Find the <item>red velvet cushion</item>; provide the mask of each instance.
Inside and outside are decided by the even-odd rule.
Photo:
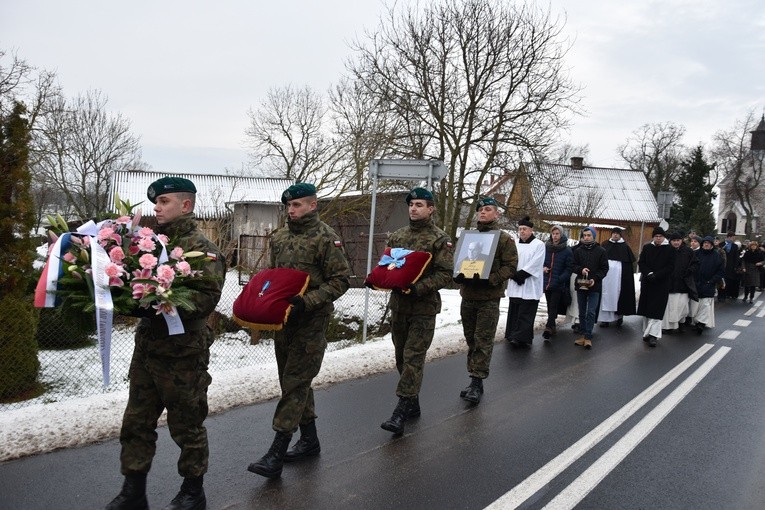
[[[280,330],[286,322],[292,307],[288,299],[294,296],[303,294],[307,288],[310,278],[307,273],[299,270],[286,268],[274,268],[260,271],[250,279],[234,302],[233,307],[234,320],[243,326],[259,330]]]
[[[366,279],[366,283],[370,284],[376,289],[381,290],[406,289],[409,285],[417,282],[424,272],[432,257],[431,253],[419,251],[414,251],[403,257],[406,262],[398,268],[393,265],[376,265]],[[387,247],[383,255],[390,257],[391,252],[391,248]]]

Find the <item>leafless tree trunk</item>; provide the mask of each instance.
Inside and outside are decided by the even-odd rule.
[[[528,4],[507,3],[500,0],[448,0],[422,8],[399,2],[389,9],[379,28],[355,44],[356,57],[348,66],[354,78],[394,116],[402,129],[396,140],[396,149],[403,157],[440,159],[446,163],[449,173],[439,188],[438,212],[446,231],[453,237],[459,224],[469,224],[474,210],[463,221],[460,212],[464,201],[473,199],[479,193],[481,180],[492,170],[516,167],[523,158],[549,147],[555,131],[567,124],[567,115],[576,110],[576,88],[566,73],[564,63],[567,48],[561,39],[562,21]]]
[[[712,155],[718,166],[725,173],[719,185],[724,191],[723,205],[729,207],[737,203],[741,206],[745,213],[745,232],[747,236],[751,236],[753,232],[753,220],[757,212],[765,210],[761,204],[765,203],[765,182],[764,178],[765,162],[765,152],[751,150],[751,132],[756,128],[758,119],[751,110],[743,120],[736,121],[734,127],[727,131],[721,131],[715,134]]]
[[[640,170],[645,174],[652,192],[656,195],[660,191],[672,191],[672,183],[682,169],[681,164],[684,155],[689,150],[680,143],[685,132],[685,127],[669,122],[664,123],[646,124],[635,130],[625,143],[618,148],[620,155],[627,163],[631,169]]]

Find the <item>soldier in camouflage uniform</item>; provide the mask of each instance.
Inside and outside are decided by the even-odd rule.
[[[441,310],[441,300],[438,290],[446,286],[451,280],[453,268],[453,254],[452,245],[446,233],[435,225],[432,218],[435,207],[433,195],[428,189],[414,188],[406,197],[409,213],[410,223],[392,234],[387,243],[389,247],[429,252],[432,258],[421,278],[406,289],[393,289],[389,304],[391,312],[391,331],[395,352],[396,366],[400,375],[396,391],[399,401],[390,419],[381,424],[382,428],[396,434],[403,434],[404,423],[408,418],[420,416],[420,410],[418,396],[421,386],[426,353],[432,341],[435,327],[435,317]]]
[[[319,454],[320,447],[315,424],[316,414],[311,383],[320,370],[327,343],[325,333],[334,308],[333,302],[345,293],[349,287],[350,268],[338,236],[331,227],[319,220],[317,209],[316,189],[312,184],[297,183],[283,192],[282,201],[288,208],[287,228],[276,229],[271,240],[271,267],[297,269],[310,274],[309,286],[304,296],[296,296],[290,299],[293,307],[284,329],[276,332],[275,347],[279,378],[282,394],[275,411],[272,427],[276,435],[271,447],[261,459],[249,465],[249,471],[271,478],[280,477],[284,463]],[[299,426],[302,435],[291,450],[287,451],[292,435]]]
[[[476,204],[476,209],[478,213],[477,230],[481,232],[500,230],[500,238],[495,253],[488,279],[480,279],[480,274],[467,275],[460,273],[454,278],[455,282],[461,285],[460,293],[462,297],[461,313],[464,335],[469,348],[467,358],[467,369],[471,378],[471,384],[459,393],[462,399],[478,405],[483,394],[483,379],[488,377],[495,336],[499,317],[499,303],[504,294],[507,281],[515,275],[518,259],[517,247],[509,234],[499,229],[497,221],[500,215],[497,202],[492,197],[480,197]]]
[[[157,422],[163,410],[167,408],[167,423],[172,438],[181,449],[177,470],[184,479],[181,489],[167,509],[204,509],[206,504],[202,478],[208,467],[208,440],[204,421],[208,413],[207,389],[212,379],[208,372],[209,348],[215,338],[207,323],[207,318],[214,310],[220,298],[225,274],[225,262],[217,247],[198,230],[193,213],[196,189],[190,180],[176,177],[166,177],[153,182],[146,193],[153,203],[158,225],[156,233],[166,235],[174,246],[180,246],[186,251],[199,251],[208,254],[202,277],[187,282],[195,291],[193,298],[196,311],[177,310],[185,333],[170,335],[165,317],[157,314],[153,308],[137,310],[136,315],[142,316],[136,331],[134,351],[129,371],[129,397],[121,428],[121,472],[126,478],[121,492],[106,508],[110,510],[148,508],[145,490],[147,476],[155,451]]]

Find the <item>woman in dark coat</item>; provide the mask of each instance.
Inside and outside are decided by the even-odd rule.
[[[744,288],[744,301],[749,300],[749,304],[753,302],[755,290],[760,284],[760,275],[765,259],[765,255],[760,250],[757,242],[750,242],[747,249],[744,253],[742,257],[744,273],[742,277]]]
[[[655,227],[652,233],[653,241],[643,246],[639,257],[638,264],[640,273],[641,289],[637,311],[637,315],[643,316],[643,340],[653,347],[657,345],[656,340],[661,337],[662,321],[668,300],[670,288],[670,276],[674,268],[674,263],[676,252],[670,245],[664,230],[660,227]]]
[[[567,245],[568,239],[559,225],[554,225],[551,229],[551,238],[545,243],[546,252],[543,270],[543,287],[546,299],[548,318],[543,336],[546,341],[556,334],[556,319],[558,315],[564,315],[571,300],[569,288],[569,282],[572,269],[572,250]]]
[[[702,239],[701,248],[695,252],[699,265],[695,275],[695,281],[699,299],[699,304],[693,320],[697,334],[701,334],[705,327],[714,327],[714,298],[718,283],[724,278],[724,261],[718,250],[714,247],[712,237],[708,236]]]

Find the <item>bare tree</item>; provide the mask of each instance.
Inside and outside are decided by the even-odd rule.
[[[355,59],[347,64],[350,71],[403,127],[397,138],[397,151],[404,157],[443,159],[450,171],[439,190],[438,212],[448,233],[453,235],[461,223],[467,225],[472,219],[472,212],[462,221],[461,202],[478,194],[484,177],[492,170],[514,167],[524,157],[547,148],[556,131],[567,124],[567,115],[576,110],[575,96],[578,91],[565,71],[564,60],[568,48],[561,39],[562,21],[528,4],[509,3],[501,0],[447,0],[425,6],[398,3],[389,8],[378,30],[366,34],[366,40],[355,43]]]
[[[556,144],[545,154],[540,157],[547,162],[557,164],[570,164],[572,157],[579,157],[583,158],[583,165],[590,166],[587,161],[590,154],[589,144],[579,145],[574,145],[570,143],[559,143],[561,144]]]
[[[326,128],[327,116],[327,109],[321,96],[308,87],[298,89],[291,86],[270,89],[267,96],[258,109],[249,111],[250,125],[246,130],[252,157],[256,164],[263,165],[269,175],[292,179],[297,182],[312,181],[321,189],[321,182],[328,181],[334,177],[331,171],[336,157],[336,147]]]
[[[765,183],[763,171],[765,166],[765,150],[753,150],[751,133],[757,128],[757,118],[751,110],[743,120],[737,120],[732,129],[720,131],[715,134],[712,155],[724,175],[719,185],[723,192],[720,197],[723,205],[728,208],[736,204],[740,205],[745,214],[745,232],[747,236],[751,236],[753,232],[753,220],[758,212],[763,213],[765,209],[761,206],[765,201]],[[765,116],[760,124],[765,126]]]
[[[617,148],[620,154],[632,170],[640,170],[645,174],[652,192],[656,195],[660,191],[672,191],[672,183],[682,169],[683,156],[688,150],[681,142],[685,132],[685,127],[669,122],[664,123],[646,124],[635,130],[625,143]]]
[[[372,159],[385,157],[391,154],[397,130],[396,119],[387,112],[379,99],[371,95],[360,82],[344,78],[329,92],[329,104],[334,123],[333,129],[339,148],[338,154],[340,164],[349,171],[345,175],[352,181],[354,189],[361,190],[369,186],[366,177],[369,163]]]
[[[65,195],[75,214],[80,219],[92,218],[107,210],[111,188],[111,176],[114,171],[131,167],[140,159],[139,139],[131,133],[130,122],[120,114],[110,114],[106,109],[107,99],[98,91],[89,91],[68,102],[60,93],[39,119],[34,138],[33,150],[34,156],[32,164],[35,174],[41,176],[47,184],[54,187]]]

